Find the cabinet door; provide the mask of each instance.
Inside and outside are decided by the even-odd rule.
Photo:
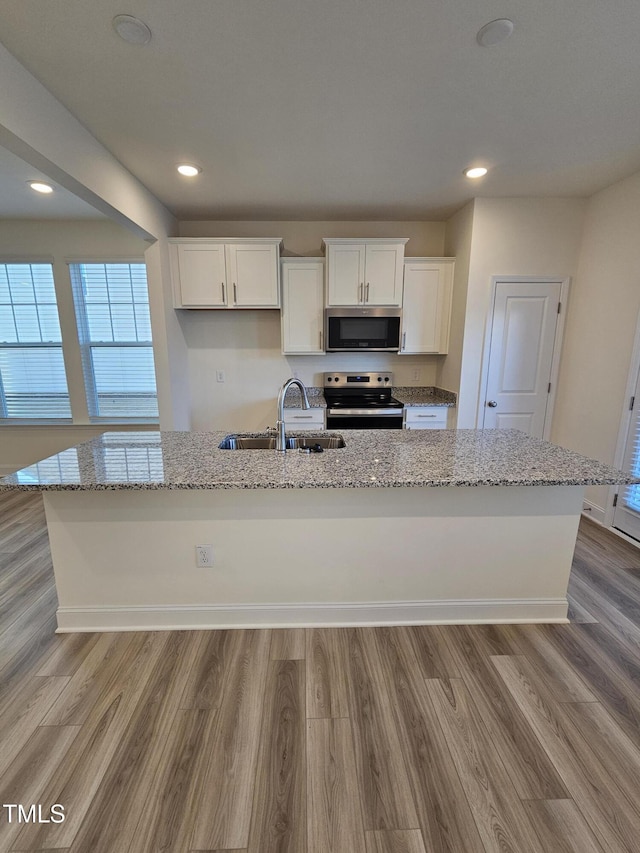
[[[421,260],[413,261],[409,260],[404,263],[404,283],[403,312],[400,354],[431,353],[446,353],[448,349],[452,274],[453,270],[453,262],[432,262]]]
[[[186,244],[177,245],[177,258],[180,300],[180,307],[223,307],[227,305],[225,253],[223,244]]]
[[[282,349],[284,354],[323,354],[324,282],[324,265],[322,261],[282,261]]]
[[[278,268],[278,250],[276,244],[235,244],[231,243],[226,245],[227,255],[228,282],[230,291],[229,302],[236,307],[279,307]]]
[[[406,407],[405,414],[404,428],[408,430],[443,429],[447,428],[448,409],[446,407],[430,406],[418,406],[414,407]]]
[[[285,409],[284,413],[285,427],[289,428],[325,430],[325,410],[322,408],[313,408],[306,410],[299,408]]]
[[[402,287],[404,244],[381,245],[369,244],[366,248],[364,302],[373,305],[389,305],[400,306],[402,301]]]
[[[327,252],[328,306],[357,305],[364,301],[365,243],[344,243],[336,245],[328,245]]]

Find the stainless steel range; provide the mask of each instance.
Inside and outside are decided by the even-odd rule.
[[[355,373],[335,372],[324,373],[324,394],[327,404],[327,429],[402,429],[403,405],[392,396],[393,374],[388,372]]]

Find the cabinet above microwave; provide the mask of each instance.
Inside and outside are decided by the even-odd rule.
[[[401,306],[402,300],[404,248],[409,238],[399,238],[358,240],[338,238],[325,238],[327,265],[327,306]]]

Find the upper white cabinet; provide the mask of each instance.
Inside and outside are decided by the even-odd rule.
[[[174,296],[174,307],[180,308],[280,308],[279,293],[279,252],[282,238],[219,239],[215,238],[176,238],[169,239]]]
[[[448,353],[454,258],[411,258],[404,261],[404,288],[400,354],[411,354],[428,353],[443,354]]]
[[[286,354],[323,354],[324,282],[324,263],[323,259],[307,258],[286,258],[281,261],[282,295],[282,351]]]
[[[398,306],[402,305],[402,291],[404,248],[409,239],[394,238],[388,239],[353,240],[338,238],[325,238],[327,261],[327,306],[383,305]]]

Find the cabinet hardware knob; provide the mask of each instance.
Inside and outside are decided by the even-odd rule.
[[[497,407],[497,402],[493,400],[487,402],[487,406],[493,408]]]

